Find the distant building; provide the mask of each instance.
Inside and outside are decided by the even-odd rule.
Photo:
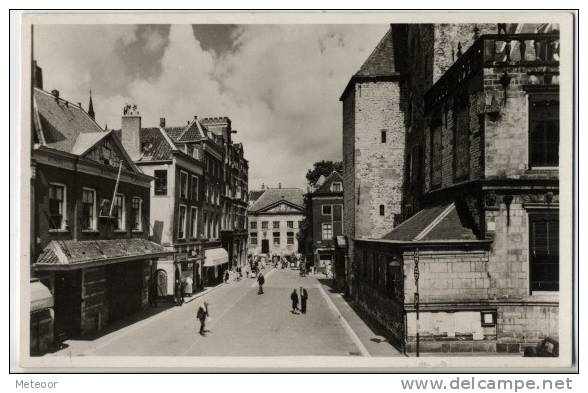
[[[307,261],[315,267],[316,271],[324,272],[330,271],[335,275],[340,286],[344,285],[345,260],[344,260],[345,250],[337,254],[337,240],[344,243],[343,234],[343,178],[336,170],[326,177],[322,175],[305,196],[306,218],[304,222],[303,236],[304,240],[304,250]]]
[[[520,352],[548,336],[558,339],[559,301],[559,33],[554,25],[507,25],[505,33],[496,35],[497,26],[489,24],[392,25],[384,40],[392,43],[388,54],[390,70],[397,72],[400,78],[394,98],[371,94],[372,89],[385,89],[386,82],[376,81],[371,88],[355,82],[355,90],[348,87],[343,97],[344,179],[346,234],[349,238],[350,286],[354,300],[387,330],[395,343],[410,353],[418,349],[422,352]],[[389,121],[399,125],[398,137],[391,140],[389,159],[402,152],[403,162],[381,170],[382,160],[375,145],[382,107],[391,108]],[[378,213],[375,203],[365,210],[366,191],[392,180],[381,192],[394,199],[393,210],[398,220],[387,217],[369,233],[364,225]],[[373,177],[362,171],[366,166],[375,168]],[[381,43],[372,54],[372,58],[386,46]],[[362,103],[366,105],[360,112],[350,110]],[[391,229],[381,233],[378,229],[387,226]]]
[[[150,202],[149,190],[152,177],[145,174],[135,165],[115,133],[103,131],[83,108],[60,97],[57,90],[47,92],[35,87],[33,97],[33,106],[31,203],[33,223],[32,228],[32,275],[38,279],[32,286],[31,309],[40,314],[31,315],[31,340],[35,337],[40,341],[31,342],[31,352],[41,352],[47,343],[37,335],[44,317],[36,296],[45,294],[43,286],[49,289],[54,298],[54,330],[57,341],[101,330],[112,321],[125,317],[146,307],[153,290],[151,285],[158,258],[166,258],[169,253],[165,248],[149,240]]]
[[[299,253],[298,236],[300,225],[304,218],[303,191],[297,188],[266,188],[248,210],[249,228],[248,254],[290,255]]]

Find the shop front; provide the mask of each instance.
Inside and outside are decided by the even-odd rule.
[[[119,240],[71,241],[51,241],[34,265],[36,271],[50,276],[53,283],[54,305],[54,333],[57,341],[101,330],[110,322],[130,316],[148,305],[152,269],[157,258],[166,256],[170,253],[159,245],[143,239],[123,239]]]
[[[205,250],[204,270],[204,282],[207,287],[221,283],[223,279],[223,272],[229,268],[229,260],[227,251],[223,248],[214,248]]]

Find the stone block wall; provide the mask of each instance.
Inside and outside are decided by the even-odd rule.
[[[355,220],[355,175],[354,171],[355,159],[355,87],[352,87],[349,93],[343,99],[343,136],[342,140],[343,162],[343,207],[344,211],[343,216],[343,234],[347,237],[348,245],[348,255],[353,256],[354,254]],[[351,286],[352,269],[351,262],[354,259],[351,257],[345,267],[347,281],[347,285]]]
[[[365,237],[378,238],[393,230],[395,216],[401,213],[401,205],[404,170],[404,144],[405,140],[404,119],[400,101],[400,86],[398,82],[388,81],[357,83],[355,94],[355,190],[356,194],[355,209],[355,238]],[[381,131],[386,131],[386,143],[381,142]],[[384,215],[380,216],[380,205],[384,206]]]

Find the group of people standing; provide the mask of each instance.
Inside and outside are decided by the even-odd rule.
[[[290,296],[292,304],[292,313],[297,315],[299,310],[302,314],[306,314],[307,303],[308,299],[308,293],[305,288],[301,286],[298,293],[296,289],[294,289]],[[300,308],[298,307],[300,303]]]

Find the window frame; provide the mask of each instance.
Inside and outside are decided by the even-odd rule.
[[[275,245],[281,245],[281,234],[278,230],[278,232],[272,232],[272,244]],[[277,233],[277,237],[276,235]],[[277,239],[277,243],[276,241]]]
[[[50,204],[51,199],[50,194],[50,190],[52,186],[61,187],[62,189],[62,196],[61,205],[62,203],[61,225],[57,228],[52,228],[51,219],[49,221],[49,232],[63,232],[68,231],[66,222],[67,220],[67,187],[65,184],[57,182],[49,182],[49,196],[48,200],[49,204],[49,217],[51,217]]]
[[[193,201],[198,201],[199,199],[198,190],[199,192],[199,180],[197,175],[191,175],[190,199]]]
[[[331,204],[322,204],[321,207],[321,215],[326,216],[332,216],[333,209]],[[328,207],[330,212],[329,213],[325,213],[325,207]]]
[[[329,240],[333,240],[333,224],[331,223],[322,223],[321,226],[321,239],[324,241]],[[326,238],[325,237],[325,232],[326,230],[328,234],[330,230],[330,237]],[[325,229],[325,226],[329,226],[331,228],[329,229]]]
[[[194,206],[190,206],[190,239],[194,239],[198,238],[198,207]],[[195,216],[192,215],[193,211],[197,212],[196,213]]]
[[[264,230],[264,229],[267,230],[269,226],[268,223],[270,222],[266,221],[262,221],[262,225],[261,229]]]
[[[97,194],[96,189],[91,188],[87,187],[82,187],[82,218],[85,219],[84,214],[84,204],[85,206],[84,197],[84,192],[88,191],[93,194],[92,218],[92,222],[90,228],[82,228],[82,232],[95,232],[98,230],[97,225],[97,213],[98,215],[97,206]],[[82,223],[84,222],[82,219]]]
[[[286,235],[287,241],[287,245],[294,245],[295,235],[293,231],[289,232],[287,232],[287,237]]]
[[[294,229],[294,221],[287,221],[287,228],[290,229]]]
[[[341,192],[343,191],[342,182],[333,182],[331,185],[331,191],[334,192]],[[338,188],[337,190],[335,186],[338,186]]]
[[[551,209],[539,209],[535,210],[529,210],[527,219],[528,227],[528,247],[529,257],[528,261],[529,265],[529,294],[531,295],[545,293],[550,294],[559,293],[560,287],[560,279],[559,272],[560,266],[559,241],[560,236],[559,231],[559,210]],[[535,226],[533,225],[538,222],[556,223],[557,231],[557,258],[554,258],[558,263],[538,263],[536,260],[537,256],[535,252],[536,246]],[[549,264],[553,265],[557,264],[557,289],[534,289],[537,281],[534,273],[535,265],[547,265]],[[542,246],[545,248],[550,249],[549,236],[550,233],[548,229],[546,232],[546,244]],[[541,257],[548,258],[551,253],[550,251],[545,255],[541,255]]]
[[[380,136],[380,141],[382,144],[386,144],[387,142],[387,136],[388,130],[386,129],[381,129]]]
[[[139,216],[139,225],[138,229],[136,228],[135,227],[136,221],[131,223],[132,227],[132,229],[131,227],[132,232],[138,233],[143,231],[142,208],[143,199],[142,198],[137,196],[133,196],[131,199],[131,216],[135,215],[134,214],[134,207],[133,205],[135,201],[139,201],[139,210],[138,208]]]
[[[385,206],[384,204],[380,204],[379,207],[379,216],[383,217],[384,215],[385,217]]]
[[[258,243],[258,232],[250,232],[250,237],[249,237],[251,246],[252,245],[255,245],[255,247]]]
[[[280,221],[272,221],[272,229],[280,229],[281,225],[280,226]]]
[[[167,196],[168,194],[168,170],[166,169],[157,169],[153,171],[154,177],[154,196]],[[160,183],[162,178],[157,176],[158,172],[160,175],[161,173],[165,173],[165,188],[163,193],[157,191],[162,189],[158,186],[158,179]]]
[[[257,221],[251,221],[250,224],[250,229],[255,230],[257,230]]]
[[[117,207],[116,202],[119,196],[120,198],[121,196],[121,218],[120,216],[121,222],[121,226],[113,230],[116,232],[126,232],[126,199],[124,194],[120,193],[116,193],[112,203],[113,203],[114,211]],[[117,214],[117,218],[116,222],[118,222],[118,216]]]
[[[188,200],[188,192],[189,184],[188,178],[189,180],[189,175],[187,171],[181,170],[180,169],[179,184],[179,195],[181,200]],[[185,183],[182,179],[182,176],[185,176]]]
[[[187,233],[186,234],[187,214],[187,205],[183,204],[179,204],[178,209],[178,217],[177,238],[180,239],[186,239]],[[183,232],[180,232],[182,225],[182,207],[184,211],[183,222]],[[184,236],[180,236],[180,233],[184,234],[182,235]]]
[[[559,93],[540,92],[528,94],[528,128],[527,132],[528,142],[528,168],[532,170],[535,169],[541,170],[542,169],[559,169],[559,147],[561,143],[561,131],[559,126],[560,116],[559,117],[560,111]],[[535,124],[541,122],[554,122],[557,126],[558,143],[557,156],[557,164],[555,165],[547,163],[533,163],[533,141],[531,137]],[[548,118],[539,119],[535,116],[533,116],[533,105],[537,103],[543,104],[549,102],[557,102],[557,115],[555,119]]]

